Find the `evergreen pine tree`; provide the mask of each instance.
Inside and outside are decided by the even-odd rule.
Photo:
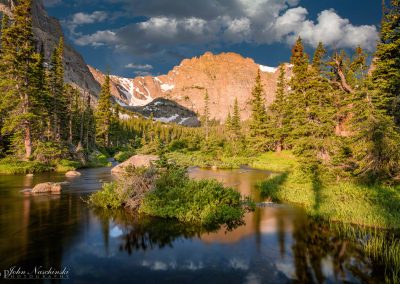
[[[5,133],[12,133],[14,138],[14,145],[17,149],[23,145],[25,159],[31,158],[33,150],[32,139],[33,125],[32,123],[35,117],[32,105],[35,99],[30,91],[30,87],[32,60],[34,53],[34,48],[32,28],[31,6],[32,6],[31,0],[21,0],[13,8],[13,22],[7,27],[6,22],[3,20],[2,34],[1,73],[2,71],[0,86],[2,90],[2,99],[0,103],[0,113],[4,115],[2,131],[4,136]]]
[[[381,24],[380,41],[378,44],[374,62],[375,67],[372,76],[374,86],[380,90],[373,99],[375,105],[379,106],[379,109],[387,111],[395,120],[397,125],[400,126],[400,41],[400,0],[390,0],[390,3],[387,7],[383,6],[383,16]]]
[[[282,63],[279,68],[279,75],[277,83],[277,88],[274,101],[269,108],[270,112],[269,113],[268,130],[270,134],[270,141],[271,148],[279,152],[284,149],[290,148],[286,140],[289,131],[287,119],[289,111],[287,103],[287,97],[286,91],[287,85],[285,77],[285,67]]]
[[[291,60],[293,65],[293,76],[290,81],[291,91],[288,97],[290,108],[290,113],[289,117],[291,142],[295,154],[303,161],[303,165],[309,170],[316,170],[318,165],[322,162],[326,163],[330,160],[329,145],[328,141],[334,132],[334,119],[335,109],[333,103],[332,88],[327,78],[322,76],[320,67],[322,63],[321,59],[324,57],[323,46],[321,45],[317,48],[311,68],[309,67],[308,58],[304,51],[300,37],[294,46]]]
[[[316,50],[315,51],[312,63],[312,67],[317,71],[321,71],[323,66],[323,59],[326,54],[326,50],[321,41],[319,43]]]
[[[209,137],[209,127],[210,119],[209,102],[209,97],[208,92],[207,90],[204,96],[204,104],[203,119],[203,126],[205,130],[206,141]]]
[[[64,130],[67,129],[67,102],[66,97],[64,91],[64,77],[63,54],[63,40],[61,37],[58,45],[55,49],[51,57],[51,67],[49,73],[49,80],[51,96],[52,96],[51,103],[51,112],[53,113],[52,126],[53,139],[59,142],[66,137]]]
[[[232,129],[232,119],[230,111],[229,110],[225,124],[225,126],[226,132],[230,134],[230,133]]]
[[[241,120],[240,111],[237,98],[235,98],[234,105],[233,114],[231,122],[231,128],[235,138],[238,139],[236,138],[240,137],[241,131]]]
[[[250,123],[250,128],[249,139],[252,145],[254,150],[261,151],[266,149],[267,127],[267,114],[265,106],[264,92],[263,87],[261,81],[261,77],[259,69],[256,77],[255,84],[252,93],[252,102],[251,100],[252,109]]]
[[[111,101],[110,78],[107,74],[105,80],[102,86],[101,92],[99,96],[98,104],[95,115],[96,119],[96,140],[99,145],[105,147],[110,147],[110,132],[112,112]]]

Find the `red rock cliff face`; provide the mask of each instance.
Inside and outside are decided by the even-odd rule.
[[[257,72],[260,70],[265,92],[265,98],[267,105],[271,104],[275,97],[276,85],[279,73],[276,69],[256,64],[252,59],[243,57],[235,53],[222,53],[217,55],[207,52],[202,56],[183,60],[180,65],[173,68],[168,74],[155,77],[148,76],[130,79],[114,76],[110,77],[113,83],[112,89],[114,97],[123,105],[138,106],[144,106],[156,98],[160,97],[171,100],[201,115],[204,108],[204,97],[207,90],[209,97],[209,106],[211,118],[224,122],[230,109],[231,113],[235,98],[238,100],[241,112],[242,120],[249,119],[251,111],[251,94]],[[96,69],[90,68],[95,78],[101,83],[104,79],[102,73]],[[290,75],[291,71],[290,65],[286,65],[287,74]]]

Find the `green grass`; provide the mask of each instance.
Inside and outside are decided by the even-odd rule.
[[[294,156],[291,152],[287,151],[283,151],[279,153],[272,152],[264,153],[257,157],[252,160],[249,165],[254,168],[266,170],[276,172],[286,172],[291,170],[298,165]]]
[[[384,230],[376,228],[369,228],[357,226],[335,222],[336,223],[328,223],[330,230],[338,232],[341,238],[348,239],[359,244],[364,254],[375,262],[382,264],[385,268],[385,283],[400,283],[400,241],[398,237],[398,231],[388,230]]]
[[[246,165],[250,163],[251,159],[252,158],[236,156],[238,157],[231,157],[221,156],[217,158],[215,155],[207,155],[202,152],[198,151],[191,152],[185,152],[187,153],[179,152],[171,152],[166,154],[167,158],[173,161],[177,164],[184,167],[197,166],[203,168],[209,168],[213,166],[222,169],[235,169],[240,168],[241,165]]]
[[[31,161],[22,161],[14,160],[11,158],[6,158],[8,159],[4,159],[0,160],[0,174],[5,175],[29,174],[34,173],[38,173],[42,172],[51,171],[53,168],[50,166],[39,162]]]
[[[117,152],[114,156],[114,159],[119,162],[123,162],[130,158],[131,157],[135,154],[135,151],[131,150],[123,150],[125,151],[121,151]]]
[[[271,198],[276,201],[280,201],[295,204],[305,208],[308,214],[314,216],[321,217],[327,220],[355,224],[372,227],[389,228],[400,228],[400,188],[381,185],[365,185],[359,184],[349,181],[338,181],[332,180],[326,172],[317,173],[312,177],[306,175],[301,172],[295,162],[290,159],[286,163],[279,160],[282,157],[277,157],[272,154],[268,154],[263,157],[263,164],[267,166],[278,160],[279,164],[276,168],[292,164],[291,169],[288,171],[274,174],[267,180],[260,184],[260,189],[263,195]]]
[[[64,172],[73,171],[79,168],[80,167],[80,163],[78,162],[64,159],[59,161],[58,161],[55,166],[55,172],[64,173]]]
[[[87,168],[105,167],[109,167],[111,166],[111,162],[108,161],[108,156],[100,152],[94,152],[90,154],[88,163],[85,165],[83,166]]]

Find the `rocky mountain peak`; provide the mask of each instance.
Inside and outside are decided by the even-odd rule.
[[[150,76],[131,78],[124,78],[116,76],[111,76],[113,95],[121,105],[138,107],[147,105],[156,98],[162,98],[173,101],[201,117],[205,104],[204,99],[205,93],[209,93],[209,106],[211,118],[224,122],[229,110],[232,111],[235,98],[238,99],[241,115],[243,120],[249,119],[251,110],[250,103],[252,90],[257,72],[260,70],[265,92],[265,99],[268,106],[274,100],[278,75],[277,68],[256,64],[253,59],[244,57],[239,54],[230,52],[217,54],[207,52],[201,56],[183,60],[179,65],[174,67],[168,74],[154,77]],[[98,82],[103,82],[104,75],[97,69],[89,68]],[[291,72],[291,66],[286,64],[288,76]]]

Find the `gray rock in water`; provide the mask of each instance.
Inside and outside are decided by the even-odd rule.
[[[81,176],[81,173],[76,171],[69,171],[64,175],[67,177],[77,177]]]
[[[142,167],[148,168],[152,166],[153,165],[155,161],[159,160],[158,156],[154,155],[135,155],[130,158],[126,161],[118,165],[111,170],[112,175],[113,174],[121,174],[125,173],[125,169],[130,166],[137,168]]]
[[[44,193],[57,192],[55,193],[61,192],[61,184],[57,183],[47,182],[46,183],[42,183],[35,185],[31,192],[34,193]]]

